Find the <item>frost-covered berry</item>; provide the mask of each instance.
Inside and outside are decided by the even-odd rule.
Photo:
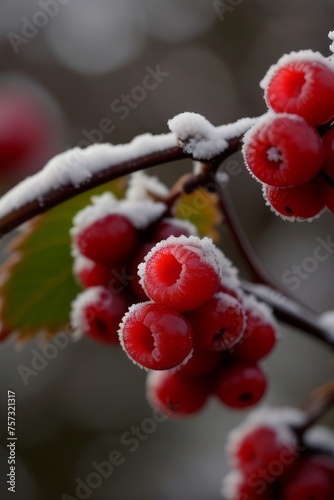
[[[138,236],[135,228],[128,218],[119,214],[111,214],[105,216],[80,230],[76,233],[74,242],[79,252],[90,259],[103,265],[111,267],[125,261],[134,251],[138,243]]]
[[[323,182],[319,175],[318,175],[306,184],[284,188],[280,188],[269,186],[264,186],[263,193],[265,199],[267,200],[268,204],[277,215],[283,216],[283,218],[291,221],[300,220],[308,220],[313,218],[321,213],[325,207],[325,198],[323,195]]]
[[[168,416],[176,418],[190,415],[202,409],[206,402],[210,391],[210,385],[207,380],[188,377],[180,372],[175,372],[164,371],[160,372],[152,372],[148,375],[146,392],[148,400],[153,407],[158,409]]]
[[[187,320],[177,311],[162,305],[151,302],[147,302],[132,305],[124,317],[119,330],[119,336],[122,347],[128,355],[134,362],[143,367],[154,370],[167,370],[175,367],[181,364],[191,352],[193,347],[192,338],[192,330]]]
[[[303,117],[310,123],[314,125],[324,124],[334,116],[334,71],[326,59],[318,53],[310,51],[303,51],[283,56],[276,65],[271,68],[265,80],[266,85],[265,94],[266,101],[271,108],[277,112],[285,112],[299,115]]]
[[[245,134],[243,151],[246,163],[253,176],[267,185],[278,187],[286,187],[304,184],[311,180],[320,170],[324,157],[324,149],[316,129],[310,125],[300,116],[283,113],[279,114],[269,112],[258,120],[256,124]]]
[[[270,465],[276,463],[282,464],[280,475],[287,471],[294,464],[300,452],[297,448],[297,440],[291,426],[303,422],[303,418],[302,413],[289,408],[273,409],[264,408],[251,413],[243,423],[229,434],[227,448],[229,459],[232,465],[244,474],[248,476],[261,469],[267,470]]]
[[[221,269],[216,254],[216,248],[209,238],[200,239],[194,236],[188,237],[182,236],[178,237],[170,236],[169,238],[158,243],[145,258],[144,263],[140,264],[138,272],[141,278],[140,282],[149,298],[156,302],[180,311],[186,311],[194,309],[208,300],[218,288]]]
[[[119,344],[118,335],[118,328],[123,316],[127,310],[129,305],[129,300],[125,294],[111,294],[108,290],[101,286],[89,288],[79,294],[72,304],[71,309],[71,324],[74,330],[82,333],[98,341],[115,344]]]
[[[251,363],[234,362],[229,365],[222,368],[217,375],[215,385],[214,392],[222,402],[229,407],[237,409],[241,409],[252,406],[260,401],[264,394],[266,389],[266,378],[262,370],[258,365]]]
[[[277,327],[270,309],[265,304],[258,302],[252,295],[245,298],[243,303],[246,316],[246,327],[243,335],[241,339],[234,347],[232,351],[233,359],[252,362],[258,361],[270,353],[276,343],[277,337]]]
[[[221,351],[227,350],[233,347],[241,338],[244,331],[245,323],[245,317],[242,304],[234,297],[228,294],[222,292],[218,292],[211,298],[201,306],[194,310],[187,313],[187,317],[193,329],[194,341],[195,348],[200,349],[209,349]]]
[[[181,365],[178,369],[183,374],[193,377],[200,377],[212,373],[220,364],[223,360],[223,356],[222,353],[216,351],[202,350],[194,350],[191,357],[186,363]]]
[[[108,288],[110,283],[113,279],[115,282],[115,272],[113,273],[114,270],[102,265],[87,258],[81,255],[76,255],[75,258],[73,271],[78,280],[80,284],[86,288],[90,287],[101,286]],[[119,270],[115,271],[119,273]]]

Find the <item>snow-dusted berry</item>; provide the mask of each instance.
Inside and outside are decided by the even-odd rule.
[[[125,294],[111,294],[108,290],[101,286],[89,288],[79,294],[72,304],[71,315],[71,324],[74,330],[82,333],[96,340],[107,343],[118,344],[118,332],[119,324],[129,305],[129,300]]]
[[[209,349],[221,351],[231,349],[241,338],[244,331],[245,323],[245,317],[242,304],[234,297],[228,294],[222,292],[218,292],[201,306],[194,310],[187,313],[187,317],[192,327],[194,336],[194,346],[198,349]]]
[[[323,182],[320,176],[316,176],[312,180],[305,184],[284,188],[280,188],[269,186],[264,186],[263,194],[268,203],[276,214],[282,216],[286,219],[293,221],[297,219],[302,220],[311,219],[320,214],[325,207],[325,198],[322,191],[323,187]]]
[[[154,370],[166,370],[180,365],[187,357],[191,352],[193,347],[192,338],[192,330],[187,320],[177,311],[162,305],[151,302],[146,302],[132,305],[124,317],[119,330],[119,336],[122,347],[133,361],[142,367]]]
[[[98,220],[78,231],[75,237],[74,243],[80,253],[92,260],[106,266],[112,267],[125,261],[134,251],[138,243],[138,238],[137,231],[129,219],[119,214],[110,214]]]
[[[234,347],[232,351],[234,359],[238,359],[244,361],[254,362],[259,360],[268,355],[276,344],[277,336],[277,326],[270,310],[265,304],[258,302],[253,296],[249,296],[244,299],[244,305],[246,317],[246,327],[243,335],[241,339]]]
[[[80,284],[86,288],[90,287],[101,286],[108,288],[111,282],[115,280],[115,270],[109,268],[91,260],[79,254],[75,256],[74,267],[73,271],[78,280]],[[118,273],[118,269],[116,272]]]
[[[148,375],[147,382],[147,390],[146,392],[148,400],[153,407],[158,409],[168,416],[176,418],[190,415],[202,409],[206,402],[210,391],[210,385],[206,379],[197,379],[189,377],[179,372],[161,371],[163,372],[152,372]]]
[[[229,407],[237,409],[241,409],[252,406],[259,402],[265,393],[266,387],[266,377],[260,367],[257,364],[249,363],[234,362],[229,365],[222,368],[217,375],[214,392],[222,402]]]
[[[303,117],[310,123],[314,125],[324,124],[334,116],[334,71],[326,59],[318,53],[310,51],[303,51],[283,56],[274,67],[270,68],[266,81],[265,97],[268,104],[271,108],[277,112],[285,112],[299,115]]]
[[[246,420],[229,434],[227,448],[229,459],[232,465],[246,475],[249,475],[262,468],[267,469],[269,464],[278,461],[284,465],[284,470],[288,471],[289,467],[293,465],[300,452],[297,448],[297,438],[292,428],[303,423],[304,419],[302,412],[289,408],[270,409],[266,408],[262,408],[249,414]]]
[[[177,237],[171,236],[166,240],[158,243],[145,258],[145,262],[139,265],[140,282],[146,293],[153,301],[176,309],[180,311],[187,311],[198,307],[209,299],[218,288],[221,268],[217,259],[215,246],[209,238],[200,239],[194,236],[188,237],[183,236]]]
[[[278,115],[270,112],[265,115],[245,134],[243,151],[246,163],[250,171],[257,179],[270,186],[283,187],[295,186],[307,183],[319,172],[324,158],[324,149],[316,129],[310,125],[300,116],[283,113]]]

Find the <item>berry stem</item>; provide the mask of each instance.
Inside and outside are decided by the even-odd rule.
[[[287,324],[307,333],[317,339],[323,342],[330,347],[334,349],[334,332],[320,324],[319,315],[294,300],[283,293],[266,285],[251,283],[243,280],[242,285],[245,292],[254,294],[260,300],[265,302],[272,307],[275,315],[278,319]]]

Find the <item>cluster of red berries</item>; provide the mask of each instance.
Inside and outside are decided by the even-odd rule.
[[[263,184],[263,191],[265,199],[274,212],[291,221],[311,219],[321,213],[326,207],[334,214],[334,129],[330,129],[334,116],[334,66],[322,55],[309,50],[284,55],[268,72],[262,83],[269,112],[261,117],[245,136],[243,152],[246,164],[253,176]]]
[[[86,290],[80,293],[72,304],[71,321],[73,328],[97,340],[121,345],[131,359],[141,367],[153,371],[148,375],[147,392],[149,401],[170,416],[178,416],[195,412],[203,406],[210,394],[216,394],[223,403],[234,408],[248,407],[258,402],[266,390],[266,377],[259,363],[273,348],[276,342],[276,327],[270,310],[251,296],[243,296],[236,270],[210,239],[197,237],[195,226],[166,216],[166,204],[150,200],[118,200],[109,193],[92,199],[93,203],[77,214],[72,232],[76,275]]]
[[[170,417],[178,417],[188,415],[202,409],[210,395],[215,395],[227,406],[240,409],[256,404],[262,397],[266,388],[266,377],[258,361],[271,351],[276,341],[276,328],[269,310],[252,297],[243,297],[235,269],[210,239],[191,236],[170,236],[153,247],[139,266],[140,283],[151,301],[134,304],[124,316],[119,332],[122,346],[132,360],[140,366],[151,370],[147,379],[147,398],[152,405]]]
[[[250,415],[240,427],[232,431],[230,435],[227,449],[233,470],[223,480],[223,492],[224,498],[234,500],[330,500],[334,498],[334,434],[325,428],[315,426],[304,433],[301,439],[296,430],[303,424],[304,416],[302,412],[287,408],[273,410],[261,410]]]
[[[93,203],[78,213],[74,220],[74,225],[72,231],[74,263],[74,273],[80,283],[86,290],[79,294],[72,304],[71,321],[74,330],[84,334],[98,341],[114,344],[119,344],[118,331],[119,325],[129,306],[142,300],[147,300],[147,296],[140,285],[137,273],[137,267],[147,253],[156,243],[172,234],[192,235],[197,231],[192,224],[173,218],[162,218],[167,209],[166,204],[149,200],[117,200],[110,192],[92,198]]]

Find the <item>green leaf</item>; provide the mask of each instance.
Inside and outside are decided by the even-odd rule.
[[[80,290],[79,286],[76,282],[72,272],[73,260],[70,253],[71,241],[69,233],[74,215],[81,209],[89,203],[92,195],[99,194],[109,190],[119,197],[123,196],[126,184],[124,178],[104,185],[76,197],[54,208],[42,215],[37,217],[25,226],[22,231],[11,243],[9,249],[11,253],[5,263],[0,266],[0,276],[4,277],[0,290],[2,331],[7,332],[18,331],[19,340],[27,340],[40,331],[45,331],[48,335],[56,333],[68,324],[70,308],[70,304]]]
[[[196,226],[201,237],[208,236],[217,242],[219,239],[219,234],[217,230],[218,225],[221,224],[222,218],[221,213],[218,207],[218,198],[217,194],[208,192],[203,188],[201,187],[190,194],[183,194],[177,204],[175,210],[176,216],[181,219],[187,220]]]

